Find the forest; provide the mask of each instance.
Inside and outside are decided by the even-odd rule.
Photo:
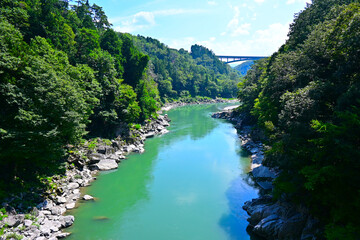
[[[325,225],[325,238],[330,239],[360,239],[360,222],[357,215],[360,211],[360,70],[360,2],[351,0],[313,0],[312,4],[295,16],[295,21],[291,24],[287,42],[269,58],[257,61],[240,84],[238,96],[242,103],[240,110],[248,123],[254,124],[266,133],[266,143],[269,147],[266,153],[265,164],[279,172],[273,193],[276,198],[288,199],[296,204],[307,206]]]
[[[32,183],[55,171],[64,171],[63,160],[66,153],[66,146],[81,144],[86,138],[99,137],[112,138],[119,125],[131,127],[135,123],[141,123],[145,120],[156,117],[161,105],[168,102],[199,98],[236,97],[236,86],[239,81],[239,75],[217,59],[213,52],[201,46],[195,45],[190,53],[182,49],[178,51],[169,48],[155,39],[115,32],[102,8],[85,0],[72,1],[54,0],[1,0],[0,5],[0,184],[0,199],[8,195],[9,191],[25,189]]]

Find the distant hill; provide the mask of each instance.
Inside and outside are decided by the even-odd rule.
[[[251,67],[254,63],[254,61],[248,61],[244,62],[234,67],[234,69],[240,72],[241,74],[241,75],[245,76],[246,75],[248,70],[252,68]]]
[[[158,40],[148,37],[144,37],[139,35],[132,37],[135,46],[144,54],[150,56],[149,73],[157,83],[160,97],[163,102],[170,101],[185,97],[194,97],[198,96],[215,98],[216,97],[222,97],[229,98],[237,96],[237,84],[239,81],[240,73],[218,59],[213,52],[205,47],[198,45],[191,46],[191,53],[183,49],[178,50],[169,48]]]

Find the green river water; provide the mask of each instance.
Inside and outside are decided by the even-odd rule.
[[[68,213],[75,216],[75,224],[67,230],[72,233],[66,240],[72,239],[81,240],[90,239],[153,240],[195,240],[252,239],[245,230],[248,224],[246,220],[247,214],[241,207],[244,202],[258,196],[258,190],[252,186],[251,181],[246,175],[250,166],[250,159],[241,149],[239,140],[233,125],[223,120],[210,118],[211,113],[218,111],[230,104],[212,104],[208,105],[193,105],[176,108],[166,112],[172,120],[169,133],[146,140],[144,154],[132,154],[120,164],[118,170],[114,171],[101,173],[91,186],[83,191],[97,198],[95,202],[81,202],[78,207]]]

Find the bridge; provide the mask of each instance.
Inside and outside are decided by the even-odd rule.
[[[257,60],[264,58],[268,58],[264,56],[228,56],[218,55],[219,60],[224,62],[226,63],[230,63],[242,61]]]

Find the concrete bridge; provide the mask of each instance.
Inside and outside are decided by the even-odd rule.
[[[219,60],[224,62],[226,63],[230,63],[242,61],[257,60],[264,58],[268,58],[264,56],[230,56],[218,55]]]

